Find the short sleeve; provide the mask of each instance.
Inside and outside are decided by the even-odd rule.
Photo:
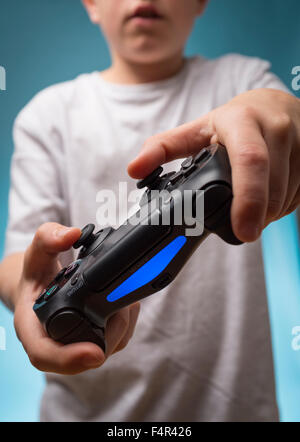
[[[10,180],[8,225],[6,233],[4,256],[17,252],[24,251],[31,242],[36,230],[42,223],[52,221],[67,224],[68,220],[68,214],[62,177],[63,159],[63,135],[61,130],[55,122],[59,116],[59,112],[53,100],[53,93],[46,90],[39,94],[20,112],[14,124],[13,134],[14,142],[14,150],[11,163]]]
[[[233,54],[227,56],[234,71],[233,74],[236,95],[252,90],[260,88],[270,88],[280,90],[289,93],[291,93],[281,80],[272,71],[272,66],[270,62],[256,57],[250,57]]]

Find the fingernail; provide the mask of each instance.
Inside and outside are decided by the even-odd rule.
[[[54,234],[57,238],[61,238],[66,235],[65,234],[71,230],[73,229],[71,228],[66,228],[68,227],[63,228],[63,227],[58,229],[57,228],[54,232]]]
[[[103,361],[98,358],[94,357],[96,356],[88,355],[90,356],[86,356],[83,361],[84,365],[89,368],[96,368],[100,366]]]

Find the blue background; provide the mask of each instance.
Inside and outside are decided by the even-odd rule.
[[[0,225],[0,254],[3,249],[5,227],[7,218],[7,199],[9,184],[9,165],[13,147],[11,135],[12,124],[17,113],[35,93],[51,84],[70,79],[83,72],[106,68],[109,64],[109,55],[103,38],[96,27],[90,24],[79,0],[15,0],[11,2],[0,0],[0,64],[7,70],[7,92],[0,92],[0,174],[1,178],[0,195],[1,218]],[[299,28],[300,0],[269,0],[265,2],[258,0],[247,1],[235,0],[211,0],[205,16],[198,20],[187,47],[188,55],[199,53],[212,58],[228,52],[238,52],[243,54],[259,56],[272,62],[274,70],[290,88],[292,79],[291,72],[293,66],[300,65],[300,33]],[[282,420],[300,420],[299,400],[300,396],[300,352],[293,351],[291,347],[292,336],[291,331],[294,326],[300,325],[300,271],[299,245],[294,214],[268,228],[264,235],[265,264],[273,338],[278,397]],[[11,314],[0,305],[0,325],[7,329],[7,351],[0,351],[0,421],[29,421],[38,419],[38,403],[44,382],[42,375],[32,368],[14,334]]]

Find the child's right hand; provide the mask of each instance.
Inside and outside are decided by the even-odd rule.
[[[32,243],[25,252],[22,275],[13,301],[15,309],[14,323],[17,335],[23,346],[33,366],[42,371],[63,374],[77,374],[89,369],[100,367],[110,355],[124,348],[133,334],[139,312],[139,303],[134,304],[118,312],[109,319],[106,330],[106,339],[107,349],[106,354],[95,344],[86,342],[64,345],[53,340],[47,335],[32,308],[35,301],[41,291],[46,287],[61,268],[58,258],[58,254],[69,249],[80,236],[81,232],[79,228],[67,228],[57,223],[46,223],[41,226],[36,233]]]

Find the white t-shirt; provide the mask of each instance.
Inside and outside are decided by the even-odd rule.
[[[125,350],[111,357],[101,368],[74,376],[47,375],[47,385],[41,406],[41,419],[45,421],[171,421],[274,420],[278,418],[275,394],[271,343],[260,241],[238,247],[229,246],[212,234],[198,249],[174,282],[164,290],[142,301],[141,312],[134,337]],[[171,79],[149,84],[133,85],[119,85],[108,83],[96,72],[79,76],[75,80],[50,87],[38,94],[19,114],[14,129],[15,150],[12,161],[9,222],[7,233],[5,255],[23,250],[29,245],[39,224],[50,221],[81,227],[88,223],[97,223],[97,193],[102,189],[111,189],[118,195],[119,182],[128,182],[128,191],[135,189],[135,182],[127,176],[127,163],[136,156],[147,137],[195,119],[249,89],[268,87],[286,90],[278,78],[269,72],[269,63],[256,58],[228,55],[212,61],[196,57],[187,60],[183,69]],[[71,251],[62,255],[63,264],[70,262],[76,256]],[[167,170],[174,169],[173,164],[167,166]]]

